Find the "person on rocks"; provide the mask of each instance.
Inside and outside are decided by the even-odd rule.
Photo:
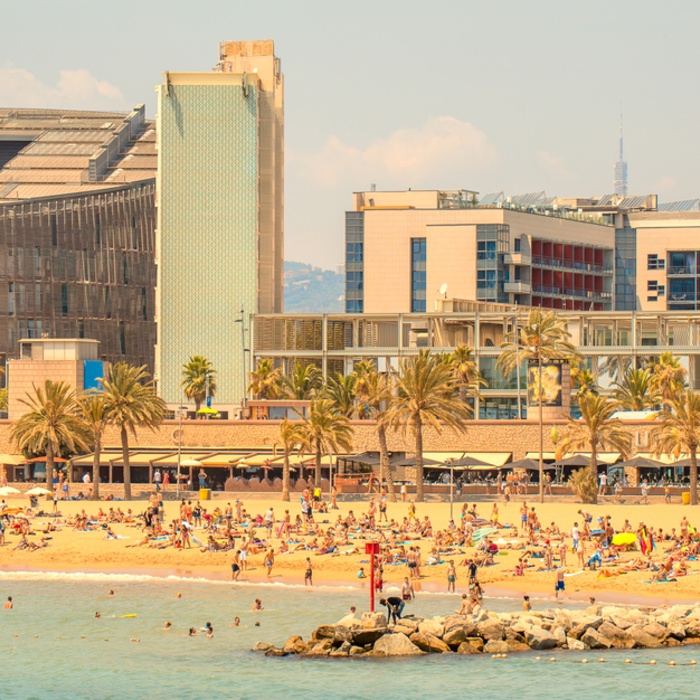
[[[396,624],[397,620],[401,619],[401,615],[405,607],[405,603],[401,598],[394,596],[380,599],[380,604],[387,607],[389,620]]]

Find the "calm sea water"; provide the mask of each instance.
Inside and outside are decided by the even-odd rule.
[[[513,654],[506,660],[495,660],[488,656],[428,656],[403,660],[266,658],[249,650],[258,639],[281,644],[294,633],[307,637],[316,625],[340,619],[352,604],[366,608],[366,593],[353,589],[296,588],[278,585],[240,585],[131,576],[67,575],[0,573],[0,601],[12,594],[16,609],[0,612],[0,695],[3,699],[162,698],[274,698],[278,699],[454,697],[458,694],[481,698],[638,698],[695,698],[700,680],[700,666],[687,665],[691,659],[700,659],[698,647],[645,651],[567,653]],[[458,606],[458,596],[424,594],[409,606],[413,613],[427,615],[447,614]],[[513,610],[520,608],[519,600],[487,600],[488,609]],[[212,640],[200,632],[194,639],[186,636],[189,627],[201,628],[209,620],[216,631]],[[250,610],[255,597],[261,597],[265,610],[255,614]],[[161,630],[166,619],[174,625],[170,632]],[[535,600],[535,607],[545,608],[551,603]],[[231,626],[235,616],[242,618],[240,627]],[[596,662],[602,655],[607,663]]]

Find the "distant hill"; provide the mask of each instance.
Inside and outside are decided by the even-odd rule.
[[[344,297],[344,274],[315,267],[304,263],[285,261],[284,272],[284,311],[290,313],[324,313],[343,312],[345,308]]]

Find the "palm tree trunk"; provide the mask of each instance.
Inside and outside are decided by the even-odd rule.
[[[386,483],[389,502],[396,502],[396,497],[394,481],[391,472],[390,462],[388,452],[386,433],[386,427],[382,422],[378,422],[377,429],[378,438],[380,450],[380,486],[383,478]]]
[[[539,499],[540,503],[544,503],[544,478],[543,455],[543,417],[542,384],[542,359],[541,354],[538,354],[539,377],[538,396],[538,412],[539,434]]]
[[[316,444],[315,459],[316,464],[315,469],[315,476],[314,483],[315,487],[320,488],[321,484],[321,469],[322,455],[321,444],[319,440]]]
[[[591,502],[593,504],[597,503],[597,486],[598,482],[597,463],[597,445],[595,442],[591,442],[591,461],[589,465],[590,476],[593,481],[593,496]]]
[[[131,477],[129,459],[129,454],[128,435],[126,426],[122,426],[121,431],[121,440],[123,455],[123,471],[124,499],[128,501],[131,500]]]
[[[697,483],[698,479],[697,454],[697,445],[689,445],[690,457],[690,501],[691,505],[698,505]]]
[[[415,442],[416,452],[416,502],[424,502],[424,477],[423,454],[423,446],[422,423],[420,417],[417,415],[414,419]]]
[[[101,452],[101,435],[96,430],[94,451],[92,481],[93,479],[92,496],[94,500],[99,500],[99,491]]]
[[[53,491],[53,472],[55,468],[54,456],[54,447],[50,440],[47,441],[46,456],[46,489]]]
[[[291,488],[290,479],[290,474],[289,451],[285,448],[284,452],[282,486],[282,501],[290,501],[290,492]]]

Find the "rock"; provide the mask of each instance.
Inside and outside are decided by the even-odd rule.
[[[481,650],[474,645],[466,641],[460,644],[457,650],[458,654],[468,655],[481,653]]]
[[[505,639],[509,644],[514,643],[525,643],[526,635],[513,630],[511,627],[506,627],[505,632]],[[532,625],[528,628],[531,629]]]
[[[604,622],[597,630],[598,633],[611,642],[612,646],[616,648],[625,648],[627,649],[634,648],[635,644],[635,640],[625,631],[616,626],[610,622]]]
[[[359,626],[364,627],[371,628],[386,627],[388,623],[386,615],[380,612],[375,612],[373,613],[367,612],[362,614]]]
[[[570,650],[583,651],[588,649],[588,646],[583,642],[578,639],[571,637],[567,637],[566,642],[567,646]]]
[[[355,645],[363,647],[368,644],[374,645],[380,638],[387,634],[387,627],[380,627],[378,628],[353,628],[352,633],[352,641]]]
[[[344,657],[349,655],[350,650],[353,646],[348,642],[343,642],[341,646],[331,652],[328,656],[335,657]]]
[[[561,628],[566,632],[573,626],[571,615],[566,611],[562,610],[557,612],[554,623],[557,626]]]
[[[669,608],[669,612],[675,616],[679,618],[684,618],[691,614],[695,608],[685,605],[680,604],[678,605],[674,605]]]
[[[324,656],[329,654],[333,650],[332,641],[329,639],[322,639],[314,644],[310,643],[307,646],[307,650],[304,655]]]
[[[450,646],[437,636],[422,632],[417,632],[410,636],[410,641],[423,651],[433,653],[442,653],[451,651]]]
[[[483,652],[484,646],[484,640],[479,637],[468,637],[465,641],[475,647],[479,652]]]
[[[684,631],[686,636],[691,637],[700,637],[700,620],[692,617],[688,617],[685,621]]]
[[[545,650],[555,648],[558,646],[557,638],[550,632],[541,627],[532,626],[525,636],[526,641],[532,650]]]
[[[568,636],[575,639],[580,639],[587,630],[586,626],[581,624],[576,624],[568,631]]]
[[[499,620],[491,619],[491,618],[482,622],[477,625],[477,633],[486,641],[490,640],[499,641],[503,640],[504,636],[504,626]]]
[[[626,616],[617,615],[610,618],[610,622],[620,629],[626,630],[634,624],[636,624],[636,621]]]
[[[682,640],[686,637],[686,632],[682,622],[679,618],[675,617],[668,621],[666,625],[667,634],[672,637],[678,640]]]
[[[331,625],[321,625],[313,631],[311,638],[311,642],[316,642],[322,639],[333,639],[335,632],[335,626]]]
[[[492,640],[487,641],[483,649],[483,653],[508,653],[511,649],[508,643],[504,641],[491,639]]]
[[[591,628],[597,629],[602,623],[604,619],[600,616],[595,616],[583,614],[577,612],[572,614],[572,623],[574,627],[582,625],[587,629],[593,627]]]
[[[333,645],[335,646],[339,646],[346,642],[351,642],[353,638],[353,635],[350,629],[344,626],[338,625],[334,626]]]
[[[385,657],[388,655],[383,651],[379,650],[371,649],[364,654],[365,657]]]
[[[361,647],[355,646],[356,645],[351,645],[349,653],[350,656],[354,656],[363,655],[365,654],[365,650]]]
[[[373,652],[380,652],[384,655],[389,656],[396,656],[419,655],[423,653],[420,648],[413,643],[405,634],[395,634],[386,634],[379,639],[374,646]]]
[[[443,624],[439,623],[434,620],[426,620],[418,625],[418,632],[424,634],[431,635],[440,638],[444,635],[445,629]]]
[[[419,628],[420,620],[404,617],[399,620],[397,624],[403,627],[410,629],[410,633],[417,632]]]
[[[695,637],[687,636],[683,639],[682,644],[685,645],[689,645],[700,644],[700,637]]]
[[[457,616],[451,616],[446,618],[444,626],[446,634],[454,629],[463,629],[466,636],[476,636],[476,625],[473,620],[464,616]]]
[[[608,649],[612,647],[612,642],[607,639],[600,634],[593,628],[591,627],[582,635],[580,640],[585,644],[592,649]]]
[[[646,632],[644,630],[641,625],[635,624],[626,630],[626,633],[630,635],[635,641],[635,647],[640,648],[654,648],[662,646],[660,639],[652,636]]]
[[[681,646],[682,642],[679,640],[671,636],[669,636],[665,639],[664,644],[667,646],[673,647],[677,646]]]
[[[644,632],[654,637],[661,639],[665,638],[667,634],[666,628],[662,625],[656,622],[651,622],[644,625],[643,628]]]
[[[400,633],[404,634],[409,637],[416,632],[418,632],[416,628],[404,625],[400,622],[391,628],[392,633]]]
[[[256,651],[265,652],[274,647],[271,643],[259,641],[254,646],[252,651]]]
[[[283,650],[275,647],[272,647],[265,651],[265,657],[283,657],[289,654]]]
[[[301,636],[293,636],[287,640],[283,648],[284,651],[289,654],[302,654],[308,650],[308,646],[303,640]]]
[[[452,647],[458,646],[462,643],[468,640],[469,637],[475,636],[476,630],[476,626],[472,624],[459,627],[455,626],[446,631],[443,637],[443,641]]]

